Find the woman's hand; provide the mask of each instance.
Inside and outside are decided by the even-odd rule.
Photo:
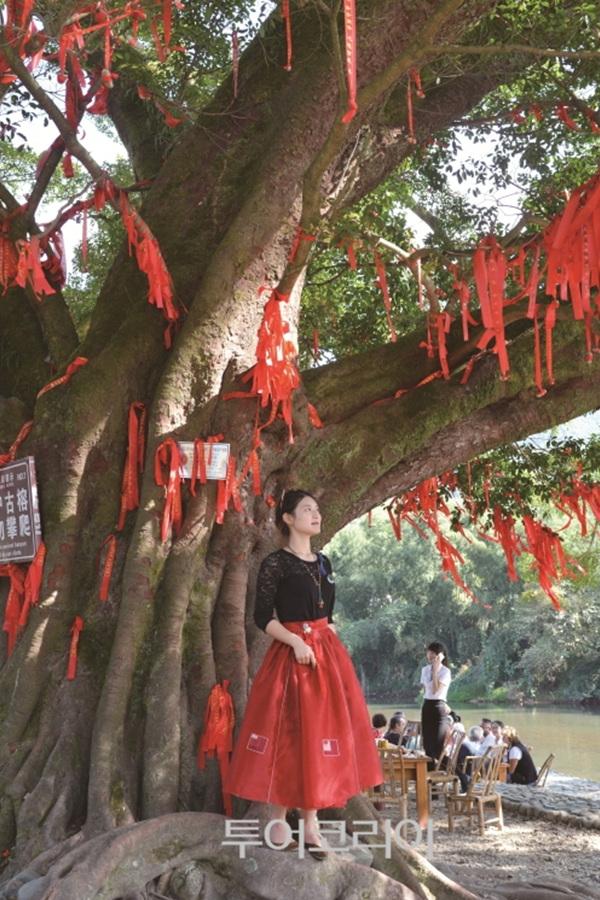
[[[300,639],[296,642],[294,642],[293,646],[296,662],[302,665],[309,665],[315,668],[317,664],[314,652],[311,647],[302,640]]]

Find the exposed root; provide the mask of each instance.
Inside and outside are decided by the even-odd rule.
[[[371,868],[342,860],[333,854],[323,862],[308,858],[300,859],[297,853],[278,853],[265,847],[248,848],[242,859],[239,846],[225,846],[225,820],[222,816],[206,813],[180,813],[122,827],[75,846],[55,861],[50,861],[47,854],[32,861],[30,868],[41,875],[28,884],[28,897],[33,900],[121,900],[144,893],[147,884],[165,889],[167,873],[171,873],[167,896],[178,897],[182,888],[190,879],[203,890],[197,896],[209,897],[224,896],[241,900],[279,900],[284,895],[294,896],[294,900],[348,900],[352,897],[367,895],[382,900],[418,900],[418,895],[388,876]]]

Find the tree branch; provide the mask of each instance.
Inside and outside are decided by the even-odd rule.
[[[11,69],[38,104],[47,114],[56,126],[68,152],[80,161],[95,180],[101,180],[106,174],[78,140],[76,134],[57,106],[29,71],[16,52],[10,42],[6,40],[4,27],[0,27],[0,51],[9,64]]]
[[[541,58],[593,59],[600,59],[600,51],[576,51],[560,50],[549,48],[540,48],[525,44],[516,44],[471,45],[465,44],[431,45],[427,48],[428,52],[435,53],[490,56],[503,54],[507,55],[521,53]]]

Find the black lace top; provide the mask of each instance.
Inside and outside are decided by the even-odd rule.
[[[314,562],[305,562],[288,551],[282,549],[271,554],[264,559],[259,570],[254,618],[257,626],[264,631],[276,612],[279,622],[310,620],[326,617],[331,623],[335,596],[335,588],[330,561],[321,553]],[[323,607],[319,609],[319,580]]]

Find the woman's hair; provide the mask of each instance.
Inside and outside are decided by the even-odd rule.
[[[275,522],[276,526],[283,536],[287,538],[290,534],[290,530],[287,524],[283,519],[283,514],[293,514],[297,506],[303,498],[308,497],[318,502],[312,493],[307,491],[298,489],[292,489],[284,492],[277,506],[276,511]]]
[[[484,732],[482,727],[478,725],[473,725],[469,730],[469,739],[473,741],[481,741],[483,737]]]
[[[444,665],[448,666],[449,664],[447,650],[444,644],[440,642],[434,641],[427,646],[426,650],[431,651],[437,654],[442,653],[444,657],[442,661]]]
[[[516,742],[520,742],[519,736],[515,728],[511,726],[504,726],[502,729],[502,737],[505,738],[508,743],[512,744]]]
[[[374,728],[381,728],[385,727],[387,723],[387,719],[385,715],[381,713],[375,713],[372,718],[372,724]]]

